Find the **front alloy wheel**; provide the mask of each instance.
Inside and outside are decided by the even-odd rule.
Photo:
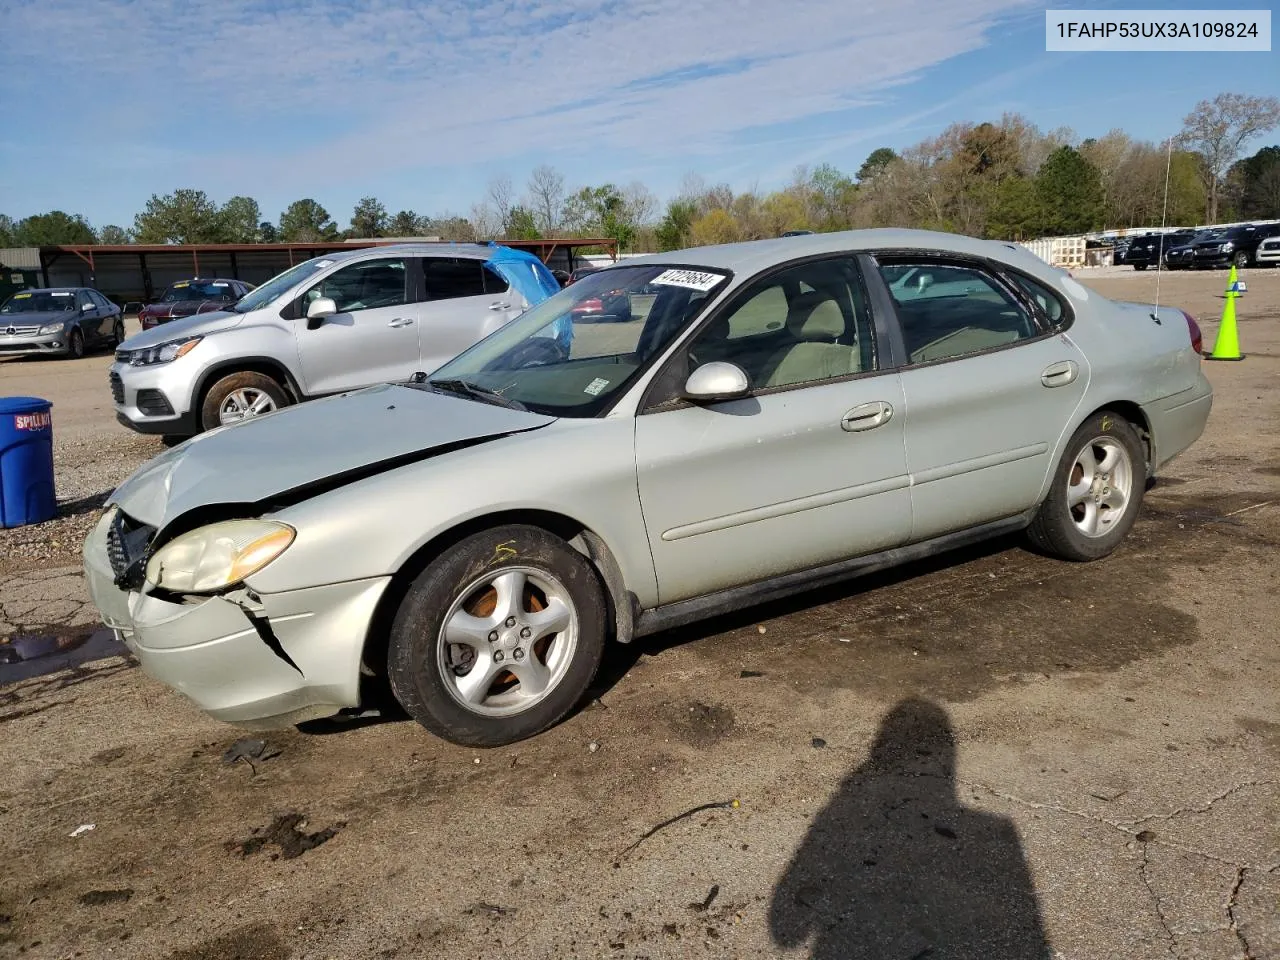
[[[393,623],[387,653],[387,673],[393,693],[406,712],[430,731],[456,744],[486,747],[502,746],[530,737],[559,721],[579,702],[594,677],[603,653],[607,604],[600,580],[589,561],[562,539],[537,526],[509,525],[474,534],[446,550],[408,586]]]

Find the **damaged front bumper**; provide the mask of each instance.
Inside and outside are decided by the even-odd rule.
[[[106,525],[100,523],[85,543],[85,571],[89,593],[107,625],[115,630],[149,675],[178,690],[217,720],[257,729],[281,727],[334,714],[345,708],[358,706],[363,646],[374,611],[391,578],[380,577],[272,594],[255,594],[243,586],[220,596],[189,597],[179,602],[118,586],[108,554]]]

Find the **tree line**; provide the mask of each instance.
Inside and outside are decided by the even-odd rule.
[[[1162,143],[1138,141],[1118,128],[1101,137],[1080,140],[1067,128],[1043,131],[1020,114],[1006,114],[997,121],[952,123],[938,135],[898,152],[886,147],[874,150],[851,176],[831,165],[797,168],[789,184],[771,192],[738,191],[691,174],[664,208],[644,183],[590,185],[570,189],[561,173],[547,164],[534,168],[521,190],[509,176],[495,177],[466,217],[452,212],[429,217],[408,209],[393,212],[374,196],[360,199],[344,230],[318,201],[310,198],[293,201],[273,223],[251,196],[235,196],[218,205],[201,190],[186,188],[151,197],[129,228],[109,224],[95,230],[84,217],[57,210],[16,221],[0,214],[0,247],[69,244],[266,243],[423,236],[466,242],[496,238],[524,240],[565,236],[613,238],[622,250],[663,250],[776,236],[788,230],[824,231],[877,226],[919,227],[1008,240],[1083,233],[1101,229],[1280,218],[1280,146],[1267,146],[1246,157],[1246,146],[1280,124],[1280,99],[1226,93],[1199,103],[1186,117],[1180,134]]]

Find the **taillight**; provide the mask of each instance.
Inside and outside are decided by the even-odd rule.
[[[1203,343],[1202,332],[1196,320],[1189,313],[1182,311],[1187,323],[1192,347],[1197,354],[1202,354]]]

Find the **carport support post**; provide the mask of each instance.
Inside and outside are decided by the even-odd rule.
[[[232,278],[238,280],[238,268],[236,254],[233,250],[229,253],[232,277]]]
[[[153,289],[150,275],[147,269],[145,253],[139,252],[138,255],[139,266],[143,283],[144,300],[148,303],[152,302],[153,296]]]
[[[194,276],[199,278],[200,274],[198,255],[198,251],[194,249],[192,250],[194,270]]]

